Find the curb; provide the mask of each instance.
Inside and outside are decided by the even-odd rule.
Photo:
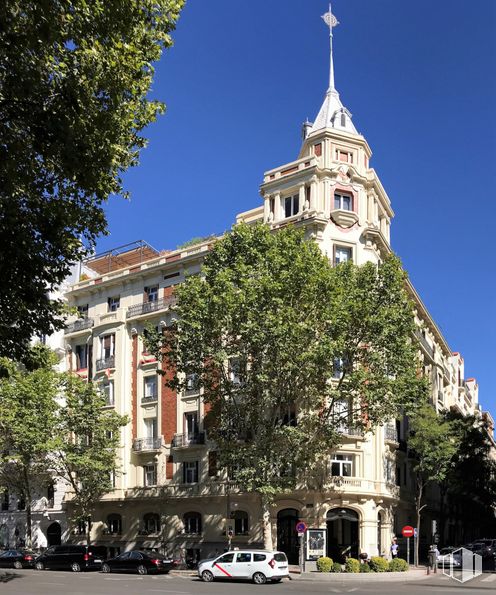
[[[406,582],[423,580],[429,578],[425,570],[420,571],[395,572],[391,573],[387,572],[381,573],[333,573],[307,572],[300,574],[293,575],[294,579],[299,581],[324,582],[342,583],[355,582],[363,583],[368,582],[376,583],[387,582]]]

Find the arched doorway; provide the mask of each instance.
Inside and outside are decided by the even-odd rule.
[[[298,510],[291,508],[287,508],[278,512],[277,517],[277,550],[284,552],[287,556],[290,564],[298,564],[298,538],[296,530],[296,526],[299,516]]]
[[[47,529],[47,546],[57,545],[61,545],[61,528],[59,522],[53,522]]]
[[[358,515],[355,511],[345,508],[335,508],[327,512],[327,554],[335,561],[343,563],[347,557],[358,558],[359,552],[359,520]]]

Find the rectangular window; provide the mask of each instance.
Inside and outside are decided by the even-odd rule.
[[[145,418],[144,421],[145,437],[148,438],[157,438],[157,418]]]
[[[331,472],[332,476],[347,477],[353,476],[353,455],[333,454],[331,461]]]
[[[198,483],[198,461],[191,462],[183,462],[183,483],[188,484],[194,483]]]
[[[334,259],[334,264],[337,265],[352,260],[352,247],[335,246]]]
[[[198,374],[195,373],[191,373],[186,375],[185,384],[185,389],[186,393],[190,394],[193,393],[198,392],[199,388],[199,383]]]
[[[189,412],[184,414],[184,432],[186,435],[188,440],[192,440],[198,436],[199,429],[198,426],[198,412]]]
[[[336,149],[336,160],[346,163],[353,163],[353,153],[351,152],[340,149]],[[342,126],[346,126],[344,125],[342,121]]]
[[[209,477],[216,477],[218,472],[217,459],[217,452],[215,451],[209,451],[208,456],[208,471]]]
[[[287,218],[298,214],[299,210],[299,194],[298,194],[285,198],[285,217]]]
[[[337,192],[334,195],[334,210],[344,210],[351,211],[353,204],[353,200],[351,195],[344,194]]]
[[[153,486],[157,485],[157,465],[146,465],[143,467],[144,471],[144,484],[146,487]]]
[[[333,407],[333,417],[338,431],[343,433],[347,432],[350,426],[350,405],[348,400],[344,399],[340,400],[335,400]]]
[[[76,345],[75,349],[76,359],[76,370],[86,369],[88,366],[88,347],[87,343],[82,345]]]
[[[233,385],[238,386],[243,383],[242,372],[242,367],[240,358],[236,357],[230,357],[228,364],[228,371],[229,379]]]
[[[83,304],[85,305],[81,305],[77,306],[78,316],[79,319],[86,319],[88,316],[88,311],[89,307],[88,304]]]
[[[144,379],[144,394],[143,399],[149,401],[157,400],[158,393],[157,388],[157,375],[147,376]]]
[[[108,380],[100,383],[99,388],[101,392],[105,399],[105,406],[114,406],[114,384],[113,380]]]
[[[120,296],[114,296],[108,298],[108,312],[114,312],[118,310],[120,306]]]
[[[159,286],[157,285],[153,285],[155,286],[145,287],[144,290],[147,302],[155,302],[158,300]]]
[[[100,351],[101,359],[107,359],[114,356],[115,348],[115,334],[105,335],[100,337]]]

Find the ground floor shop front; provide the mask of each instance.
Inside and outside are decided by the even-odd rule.
[[[388,555],[393,533],[393,516],[397,501],[390,499],[349,495],[305,491],[292,497],[276,498],[269,508],[269,516],[264,516],[260,497],[255,494],[237,493],[228,496],[176,498],[159,497],[141,498],[102,501],[92,517],[91,542],[107,546],[111,555],[133,548],[158,551],[186,563],[192,564],[199,559],[222,553],[227,548],[262,547],[266,546],[283,551],[287,554],[290,563],[298,563],[300,542],[296,528],[298,521],[304,522],[308,529],[319,529],[320,533],[314,533],[313,545],[319,544],[322,554],[342,562],[348,557],[355,557],[364,552],[370,555]],[[85,536],[77,533],[70,536],[73,542],[84,542]],[[265,527],[268,521],[270,530]]]

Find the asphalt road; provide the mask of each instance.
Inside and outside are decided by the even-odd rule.
[[[218,582],[206,584],[190,576],[176,576],[168,575],[139,577],[135,575],[113,574],[109,576],[94,572],[78,574],[60,571],[47,571],[22,570],[9,572],[10,580],[0,583],[0,591],[1,595],[140,595],[205,595],[242,595],[250,593],[262,593],[274,595],[290,592],[295,595],[307,593],[321,594],[350,593],[354,595],[370,594],[383,595],[391,594],[398,595],[421,595],[461,593],[465,595],[484,595],[485,591],[494,593],[496,586],[496,574],[487,574],[461,585],[446,577],[436,576],[413,582],[356,582],[324,581],[285,580],[279,584],[269,584],[261,586],[243,582]]]

